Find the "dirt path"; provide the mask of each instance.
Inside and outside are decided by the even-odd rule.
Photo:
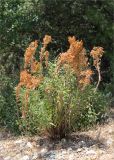
[[[87,131],[88,132],[75,133],[70,136],[67,140],[65,139],[60,140],[62,141],[53,141],[55,142],[50,141],[46,138],[42,138],[37,136],[30,138],[32,137],[14,137],[9,134],[5,134],[7,133],[3,131],[0,132],[0,160],[41,160],[39,159],[46,160],[114,160],[114,110],[112,110],[111,114],[111,118],[110,118],[108,123],[104,125],[100,126],[99,126],[95,129]]]

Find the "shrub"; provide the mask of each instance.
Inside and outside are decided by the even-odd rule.
[[[88,128],[95,124],[103,119],[103,117],[105,118],[107,107],[107,100],[105,96],[100,92],[99,91],[95,92],[95,87],[91,86],[87,86],[83,91],[80,90],[77,85],[77,81],[76,77],[74,73],[70,68],[66,70],[63,67],[58,75],[55,71],[56,65],[51,63],[49,65],[48,72],[44,80],[40,85],[38,89],[32,90],[30,91],[28,103],[28,111],[27,115],[25,119],[22,118],[20,121],[21,131],[26,134],[27,133],[33,133],[31,134],[37,133],[41,134],[39,133],[47,134],[52,138],[61,138],[65,136],[69,133],[78,129],[78,130]],[[23,98],[26,91],[24,88],[21,91],[22,98]]]
[[[1,68],[0,77],[0,125],[5,127],[11,130],[12,131],[18,132],[19,130],[18,131],[18,126],[16,122],[18,120],[17,116],[18,110],[16,106],[16,98],[14,92],[14,87],[15,83],[13,83],[11,78],[7,77],[4,73],[2,69]]]
[[[104,52],[102,47],[94,47],[90,54],[93,58],[93,64],[98,73],[98,82],[96,87],[91,85],[90,85],[93,72],[88,64],[88,59],[86,55],[86,51],[83,46],[83,42],[75,39],[75,37],[69,37],[69,41],[70,45],[68,50],[64,53],[60,54],[59,58],[53,63],[49,62],[49,53],[46,49],[47,45],[51,42],[51,36],[46,35],[43,40],[42,47],[39,53],[39,62],[35,60],[35,52],[38,45],[37,41],[31,43],[27,49],[25,53],[25,57],[24,70],[20,74],[20,81],[16,89],[17,102],[21,101],[20,102],[20,109],[21,117],[19,123],[20,128],[23,133],[43,133],[47,134],[52,138],[62,138],[72,131],[78,129],[87,128],[96,123],[102,120],[105,115],[107,104],[106,97],[102,93],[98,91],[98,87],[101,80],[100,70],[101,58]]]

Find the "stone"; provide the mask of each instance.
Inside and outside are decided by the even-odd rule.
[[[72,148],[70,146],[67,150],[68,152],[72,152]]]
[[[25,145],[29,148],[33,148],[32,144],[29,142]]]
[[[45,156],[45,155],[47,152],[48,151],[47,148],[42,148],[44,149],[41,149],[40,153],[41,157]]]
[[[113,144],[113,140],[114,139],[110,138],[106,141],[107,146],[111,146]]]
[[[23,140],[21,138],[20,140],[16,140],[15,143],[15,144],[19,144],[23,143]]]
[[[81,152],[82,150],[82,148],[78,148],[77,151],[77,152]]]
[[[5,160],[11,160],[11,158],[12,157],[8,156],[3,159]]]
[[[38,154],[39,153],[35,152],[32,157],[32,160],[36,160],[38,158]]]
[[[23,156],[21,160],[30,160],[28,155],[24,155],[26,156]]]
[[[81,141],[78,143],[79,147],[86,147],[86,145],[85,141]]]
[[[108,132],[110,133],[108,134],[110,134],[114,133],[113,132],[112,128],[111,130],[110,128]]]
[[[62,143],[66,143],[66,139],[64,138],[62,138],[61,141]]]
[[[68,156],[68,160],[74,160],[74,156],[75,155],[71,154]]]
[[[94,150],[90,150],[86,152],[86,155],[96,155],[96,152]]]

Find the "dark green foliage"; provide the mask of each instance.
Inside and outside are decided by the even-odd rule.
[[[5,64],[6,72],[10,73],[20,68],[20,62],[24,52],[25,48],[30,41],[36,39],[41,39],[46,34],[50,34],[53,38],[52,48],[57,51],[53,56],[57,55],[59,53],[64,50],[67,42],[67,36],[74,35],[80,39],[84,38],[83,39],[87,48],[90,50],[95,45],[104,47],[106,54],[105,58],[103,60],[103,65],[102,70],[110,71],[109,67],[111,63],[109,61],[111,60],[113,53],[113,15],[114,5],[113,0],[67,0],[69,1],[63,0],[33,0],[35,1],[29,0],[30,1],[24,0],[2,0],[0,7],[0,39],[1,47],[0,51],[1,57],[1,63],[4,64],[7,56],[7,63]],[[111,71],[109,76],[104,80],[108,82],[108,79],[110,79]],[[108,61],[107,67],[105,67],[105,63]]]
[[[15,93],[12,92],[14,92],[14,88],[15,82],[13,85],[12,79],[9,78],[5,76],[3,72],[2,71],[1,69],[0,76],[0,126],[3,126],[10,129],[10,131],[13,131],[17,133],[19,131],[18,129],[17,122],[16,122],[18,119],[18,110],[16,106],[16,100]]]

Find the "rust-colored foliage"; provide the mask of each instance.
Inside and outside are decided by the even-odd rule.
[[[42,61],[45,60],[45,64],[47,68],[48,64],[48,61],[49,53],[46,49],[47,45],[51,42],[51,36],[47,35],[43,38],[43,47],[41,48],[40,55],[40,62],[36,61],[34,57],[34,56],[36,52],[37,46],[38,48],[38,42],[36,39],[33,43],[32,41],[29,46],[26,50],[24,57],[24,71],[23,69],[20,73],[20,81],[17,86],[16,89],[16,96],[17,102],[19,99],[20,89],[23,85],[26,89],[24,103],[22,106],[22,118],[25,118],[28,110],[28,103],[29,93],[31,89],[34,89],[38,87],[43,80],[45,78],[42,75],[42,74],[38,76],[32,75],[35,73],[40,70],[40,69],[42,65]]]
[[[45,37],[43,39],[43,44],[42,42],[43,45],[40,52],[40,61],[41,65],[44,59],[45,60],[45,64],[47,68],[48,64],[49,53],[46,49],[47,46],[52,40],[51,36],[47,35],[45,35]]]
[[[64,53],[61,53],[58,60],[58,70],[61,66],[62,65],[66,64],[66,63],[70,65],[74,71],[77,77],[80,84],[84,84],[85,85],[90,83],[90,78],[93,73],[90,68],[89,70],[88,68],[88,59],[86,55],[86,51],[84,47],[83,46],[83,42],[81,41],[75,40],[77,39],[73,36],[74,37],[68,37],[68,41],[70,45],[68,50]]]
[[[92,74],[93,76],[93,71],[90,69],[86,69],[88,70],[83,71],[80,73],[81,79],[79,81],[80,85],[81,83],[83,87],[84,87],[92,82],[90,81]]]
[[[25,56],[25,61],[24,68],[26,68],[30,63],[33,58],[34,55],[37,47],[38,47],[38,42],[36,39],[35,41],[30,43],[29,47],[26,49]]]
[[[75,72],[77,76],[79,75],[81,71],[87,67],[87,64],[88,60],[86,56],[86,51],[84,47],[83,46],[83,42],[81,41],[76,40],[74,36],[73,37],[69,37],[68,39],[70,46],[68,50],[64,53],[61,53],[59,57],[58,63],[58,67],[59,67],[64,64],[67,63],[72,67]]]
[[[87,85],[91,83],[91,76],[94,74],[92,70],[89,68],[88,63],[88,59],[86,55],[86,50],[83,46],[83,43],[81,39],[81,41],[75,40],[77,39],[73,36],[74,37],[68,37],[68,41],[70,45],[68,50],[65,52],[60,54],[58,59],[57,66],[57,71],[59,71],[59,70],[62,65],[69,64],[74,71],[77,77],[79,86],[85,87]],[[90,53],[93,59],[93,64],[98,72],[99,78],[96,88],[97,89],[99,84],[101,80],[100,69],[101,59],[103,55],[104,52],[102,47],[94,47]]]

